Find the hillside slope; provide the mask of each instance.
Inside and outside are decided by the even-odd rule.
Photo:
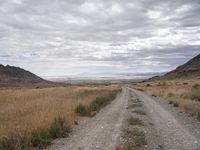
[[[45,83],[49,82],[45,80],[28,71],[25,70],[18,67],[10,66],[9,65],[5,66],[4,66],[0,64],[0,83],[3,84],[26,84],[41,83]]]
[[[200,54],[190,60],[186,63],[176,68],[176,69],[169,72],[162,76],[156,76],[148,80],[149,81],[161,80],[165,80],[182,79],[199,78],[200,78]]]

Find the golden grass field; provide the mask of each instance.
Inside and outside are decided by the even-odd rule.
[[[29,136],[32,131],[44,128],[48,128],[53,121],[54,118],[59,116],[64,117],[67,122],[71,124],[76,120],[80,118],[75,112],[76,106],[81,103],[85,105],[90,103],[98,96],[102,96],[106,94],[110,91],[118,88],[118,86],[116,85],[105,86],[94,86],[93,87],[87,86],[75,86],[61,87],[57,87],[38,89],[8,89],[0,90],[0,137],[12,135],[23,136]]]
[[[53,121],[57,117],[61,117],[65,119],[67,123],[72,124],[81,118],[75,111],[75,110],[79,104],[88,105],[98,97],[105,96],[115,89],[119,89],[120,85],[86,85],[82,86],[73,86],[59,87],[37,88],[14,88],[0,89],[0,138],[13,136],[29,139],[33,131],[38,131],[49,128]],[[177,103],[180,108],[184,111],[191,115],[200,117],[200,80],[181,80],[161,81],[147,82],[128,84],[130,87],[144,91],[151,95],[160,97],[164,100],[168,101],[173,104]]]
[[[165,100],[169,101],[171,103],[177,103],[179,107],[183,109],[183,111],[184,111],[191,115],[198,115],[199,117],[200,111],[200,79],[195,79],[193,80],[179,80],[159,81],[149,82],[137,83],[130,85],[132,87],[138,89],[143,90],[149,94],[154,96],[158,96]]]

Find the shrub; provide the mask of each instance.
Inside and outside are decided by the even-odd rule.
[[[38,147],[41,148],[45,147],[50,144],[52,140],[56,138],[61,138],[59,137],[63,138],[68,136],[71,131],[71,127],[70,126],[66,124],[65,119],[61,117],[56,117],[58,118],[55,118],[53,123],[51,124],[50,128],[46,129],[46,130],[44,129],[37,131],[32,132],[31,138],[31,142],[34,147]]]
[[[1,138],[0,141],[0,150],[23,150],[27,149],[27,147],[29,144],[29,142],[27,138],[24,137],[26,136],[14,135],[16,136],[5,137]]]
[[[174,105],[174,107],[178,107],[179,106],[178,102],[175,102]]]
[[[110,102],[112,99],[113,98],[105,97],[98,97],[95,99],[96,100],[92,102],[90,106],[91,111],[97,111],[97,112],[103,107],[110,103]]]
[[[52,138],[51,138],[49,133],[48,130],[46,130],[42,129],[42,130],[32,132],[31,139],[32,146],[42,148],[50,144],[52,140]]]
[[[192,99],[190,100],[200,101],[200,94],[199,89],[193,89],[195,88],[192,89],[181,95],[183,98]]]
[[[131,117],[128,119],[128,123],[131,125],[143,125],[142,119],[141,121],[139,118],[135,118]]]
[[[63,138],[68,136],[71,131],[71,127],[67,124],[66,123],[64,118],[60,117],[56,118],[55,117],[53,124],[50,126],[49,131],[51,137],[54,138],[61,138],[59,137]]]
[[[191,87],[194,89],[199,89],[200,88],[200,84],[195,84]]]
[[[78,113],[83,116],[87,116],[89,112],[88,111],[88,107],[81,104],[80,104],[76,107],[76,111],[75,109],[76,113]]]
[[[146,84],[146,87],[150,87],[152,85],[150,84]]]
[[[173,101],[169,101],[169,104],[173,104]]]
[[[154,94],[152,94],[153,97],[158,97]]]
[[[79,113],[82,116],[87,116],[91,117],[95,115],[97,113],[95,112],[101,111],[99,110],[109,104],[112,100],[114,100],[117,95],[118,92],[122,90],[115,90],[105,96],[101,97],[96,97],[96,98],[89,106],[85,106],[81,104],[77,106],[75,110],[77,112],[75,113]]]
[[[15,139],[6,137],[3,137],[0,141],[0,149],[5,150],[14,150],[16,148],[16,144],[14,143],[16,143]]]

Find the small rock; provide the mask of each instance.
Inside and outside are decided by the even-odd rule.
[[[74,125],[78,125],[78,122],[76,121],[74,121]]]

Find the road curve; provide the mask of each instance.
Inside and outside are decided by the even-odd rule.
[[[198,135],[198,137],[194,135],[188,130],[186,126],[180,123],[173,115],[169,110],[167,110],[163,107],[151,97],[143,92],[138,91],[133,89],[128,89],[133,92],[134,92],[143,103],[147,110],[149,117],[151,118],[155,128],[157,132],[158,140],[162,141],[163,147],[160,149],[173,150],[200,150],[200,140]]]
[[[64,139],[59,139],[54,141],[53,145],[48,148],[48,150],[94,150],[98,149],[99,150],[114,150],[116,146],[118,137],[120,136],[120,129],[125,111],[126,110],[128,98],[127,97],[127,91],[124,87],[122,91],[122,92],[111,104],[107,106],[99,112],[96,116],[92,118],[87,120],[85,123],[78,125],[79,127],[75,129],[72,134],[68,138]]]

